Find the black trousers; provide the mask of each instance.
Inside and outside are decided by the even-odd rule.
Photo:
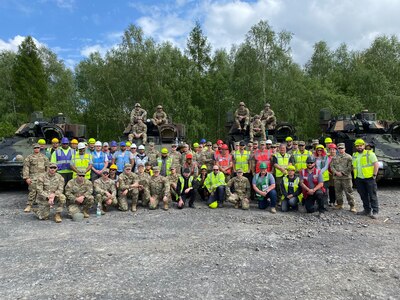
[[[308,198],[304,199],[305,206],[307,213],[311,213],[315,212],[315,204],[317,201],[318,207],[318,211],[321,212],[325,212],[324,203],[325,194],[321,191],[323,190],[318,190],[312,195],[307,195],[307,197]]]

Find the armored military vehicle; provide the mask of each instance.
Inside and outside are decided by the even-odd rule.
[[[247,143],[250,141],[249,128],[246,129],[246,131],[239,131],[235,122],[235,120],[232,112],[230,110],[227,114],[226,122],[225,126],[228,133],[226,138],[227,142],[232,150],[235,142],[244,141]],[[290,136],[296,139],[295,131],[295,127],[287,122],[277,122],[277,126],[273,129],[266,130],[266,137],[274,142],[284,142],[286,137]],[[255,140],[259,140],[259,138],[255,138]]]
[[[11,182],[22,182],[22,174],[23,161],[25,157],[33,152],[32,145],[40,139],[44,139],[47,144],[51,144],[51,140],[54,138],[62,139],[62,137],[75,138],[83,138],[86,134],[86,126],[79,124],[71,124],[68,118],[61,113],[47,121],[43,117],[43,112],[33,112],[29,123],[22,124],[11,138],[0,138],[0,183]]]
[[[329,109],[322,109],[320,112],[320,123],[323,130],[333,139],[335,143],[346,143],[346,152],[352,154],[354,150],[354,141],[361,137],[366,143],[375,153],[378,159],[380,168],[378,175],[378,179],[400,179],[400,122],[392,122],[384,120],[378,120],[376,113],[365,110],[354,115],[340,115],[333,118]]]

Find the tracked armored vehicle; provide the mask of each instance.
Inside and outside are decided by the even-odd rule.
[[[320,113],[320,124],[325,133],[333,139],[335,143],[345,143],[347,152],[351,154],[355,151],[354,142],[357,138],[362,138],[366,143],[375,153],[378,159],[380,168],[378,175],[378,179],[400,179],[400,122],[392,122],[384,120],[378,120],[376,113],[365,110],[360,113],[353,115],[343,115],[332,117],[329,109],[322,109]]]
[[[86,126],[79,124],[71,124],[68,118],[61,113],[47,121],[43,117],[42,112],[36,112],[31,114],[31,119],[29,123],[22,124],[11,138],[0,138],[0,183],[15,182],[22,182],[22,173],[23,161],[25,157],[32,153],[32,145],[40,139],[44,139],[47,144],[51,144],[51,140],[57,137],[60,141],[63,137],[74,138],[83,138],[86,134]]]

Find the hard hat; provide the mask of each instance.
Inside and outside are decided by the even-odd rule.
[[[312,156],[308,156],[306,160],[307,165],[308,164],[311,163],[315,163],[315,158]]]
[[[58,138],[54,138],[50,141],[53,143],[59,143],[59,142]]]
[[[186,159],[192,159],[193,157],[194,156],[190,153],[189,152],[186,156]]]
[[[200,144],[202,144],[206,143],[206,139],[202,138],[200,141]]]
[[[131,149],[133,149],[137,148],[137,145],[134,143],[133,142],[130,146]]]
[[[223,144],[223,141],[221,140],[217,140],[217,145]]]
[[[362,139],[357,139],[354,144],[355,146],[364,145],[365,145],[365,141]]]
[[[111,147],[116,147],[117,146],[117,142],[115,141],[111,141],[110,144]]]
[[[162,154],[168,154],[168,149],[166,148],[162,148],[161,151]]]
[[[72,139],[70,143],[73,144],[78,144],[78,140],[74,139]]]
[[[333,142],[331,138],[330,137],[326,137],[324,141],[325,144],[330,143],[332,143]]]
[[[101,141],[96,141],[95,144],[95,146],[102,146],[102,145]]]
[[[102,145],[103,147],[107,146],[108,148],[109,144],[108,142],[104,142]]]
[[[293,141],[293,138],[289,136],[288,137],[287,136],[285,140],[286,142]]]
[[[272,145],[272,140],[268,139],[266,142],[266,144],[268,144]]]
[[[209,204],[209,206],[210,208],[215,209],[218,207],[218,203],[219,202],[215,201]]]
[[[127,141],[126,144],[127,147],[130,147],[131,146],[131,142],[129,141]]]
[[[228,150],[228,148],[229,150],[228,145],[224,144],[221,146],[221,150]]]
[[[116,169],[118,169],[116,165],[114,164],[113,163],[110,167],[110,169],[118,170]]]
[[[199,147],[199,143],[195,142],[193,145],[194,148],[198,148]]]
[[[331,149],[337,149],[337,148],[336,144],[332,143],[330,144],[329,144],[328,148]]]
[[[39,145],[45,145],[46,143],[47,142],[43,139],[39,139],[38,142]]]
[[[120,146],[123,147],[127,146],[126,145],[126,144],[123,140],[121,143],[120,141]]]
[[[207,171],[207,166],[206,165],[202,165],[201,168],[201,170],[206,169]]]
[[[78,150],[85,149],[86,148],[85,144],[81,142],[82,143],[78,143],[78,148],[77,146]]]
[[[90,138],[88,141],[89,144],[95,144],[96,140],[94,138]]]
[[[63,137],[61,141],[62,144],[69,144],[69,141],[67,137]]]
[[[320,144],[316,146],[316,149],[324,149],[324,146]]]
[[[294,171],[297,169],[292,165],[288,165],[290,166],[287,166],[286,170],[289,171],[291,170]]]
[[[139,145],[138,150],[145,150],[145,146],[143,145]]]
[[[267,167],[266,163],[262,162],[259,167],[261,169],[267,169]]]

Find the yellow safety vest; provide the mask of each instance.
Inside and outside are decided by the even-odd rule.
[[[297,150],[292,153],[292,154],[294,158],[296,171],[299,171],[306,168],[307,166],[306,161],[310,154],[308,150],[304,150],[304,153],[301,153],[300,150]]]
[[[296,192],[298,189],[300,180],[299,177],[296,177],[293,183],[294,192]],[[285,187],[286,192],[288,192],[289,182],[289,180],[287,176],[284,176],[283,179],[284,189]],[[297,196],[297,197],[301,203],[302,202],[303,196],[303,194],[302,193]],[[282,195],[281,198],[282,201],[284,199],[284,195]]]
[[[73,160],[72,160],[75,166],[78,170],[85,171],[89,165],[91,160],[91,155],[87,153],[83,154],[83,158],[81,160],[80,155],[78,151],[73,157]],[[86,179],[90,179],[90,169],[87,173],[86,171],[85,177]],[[76,178],[77,176],[76,172],[73,172],[73,178]]]
[[[286,153],[284,157],[279,153],[275,154],[275,156],[277,159],[277,164],[282,167],[286,168],[289,164],[290,155]],[[275,176],[277,177],[281,177],[284,175],[279,169],[275,168]]]
[[[374,153],[369,151],[370,150],[365,150],[361,153],[357,152],[353,153],[353,157],[352,161],[354,174],[354,178],[358,177],[362,178],[362,177],[358,176],[358,167],[361,167],[363,179],[364,178],[372,178],[374,174],[374,162],[376,161],[376,157]],[[357,166],[357,161],[358,163],[359,156],[361,156],[361,161],[360,159],[361,166]]]
[[[235,170],[239,169],[240,167],[244,173],[248,173],[249,171],[249,162],[248,164],[249,158],[250,153],[246,150],[243,151],[243,155],[241,152],[240,154],[240,150],[236,150],[234,153],[235,165]]]
[[[183,176],[181,176],[179,177],[180,185],[181,185],[180,188],[181,188],[180,193],[184,192],[183,191],[184,185],[184,180],[185,180]],[[188,188],[192,187],[193,177],[194,176],[190,176],[188,180]]]
[[[170,157],[169,156],[166,160],[166,176],[170,175],[171,171],[170,169],[172,162],[172,158]],[[161,172],[162,163],[162,159],[160,158],[157,159],[158,165],[158,166]]]
[[[208,174],[206,179],[205,180],[204,185],[207,189],[209,192],[213,192],[217,189],[216,188],[222,185],[226,185],[225,178],[225,176],[223,172],[217,172],[219,173],[215,176],[214,172],[212,172]]]

